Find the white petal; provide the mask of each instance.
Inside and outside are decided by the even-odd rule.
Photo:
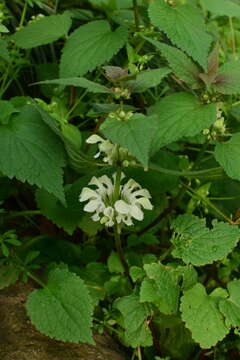
[[[132,205],[130,208],[130,213],[132,217],[140,221],[143,220],[144,216],[144,215],[141,209],[136,205]]]
[[[82,190],[82,191],[79,197],[79,201],[82,202],[90,199],[91,198],[97,198],[98,196],[98,194],[93,190],[87,187],[84,187]]]
[[[93,221],[99,221],[100,219],[99,213],[96,213],[91,217]]]
[[[92,212],[96,211],[96,210],[99,206],[102,203],[98,200],[92,200],[86,204],[84,208],[84,211],[88,212]]]
[[[139,203],[144,209],[151,210],[153,209],[153,206],[149,200],[149,199],[143,197],[141,198],[136,200],[136,203]]]
[[[119,212],[121,214],[128,214],[131,206],[128,205],[125,201],[121,200],[117,200],[114,205],[115,208],[117,212]]]
[[[104,139],[99,136],[95,134],[92,135],[85,141],[89,144],[93,144],[104,141]]]
[[[141,190],[137,190],[131,194],[135,196],[135,197],[139,196],[148,197],[146,198],[151,198],[151,196],[148,190],[146,189],[139,189]]]

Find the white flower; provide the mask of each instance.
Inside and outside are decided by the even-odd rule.
[[[144,217],[143,209],[152,210],[153,207],[150,201],[151,196],[148,190],[142,188],[135,180],[131,179],[125,184],[120,186],[119,198],[114,200],[114,193],[116,177],[114,174],[113,181],[105,175],[104,175],[99,178],[93,177],[88,185],[95,185],[96,189],[94,190],[88,187],[83,188],[79,198],[80,202],[88,201],[88,203],[83,207],[86,212],[94,213],[91,218],[95,221],[99,221],[109,227],[113,226],[115,223],[120,224],[125,224],[129,226],[133,225],[132,218],[141,221]],[[122,172],[121,181],[125,176]]]
[[[126,148],[120,147],[117,145],[112,143],[108,140],[106,140],[99,136],[100,135],[93,134],[85,141],[89,144],[98,144],[98,151],[94,158],[99,158],[103,153],[103,161],[111,165],[115,164],[120,161],[121,162],[123,166],[127,166],[130,164],[135,164],[135,160],[133,157]]]

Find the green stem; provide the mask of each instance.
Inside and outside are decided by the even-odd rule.
[[[213,168],[195,171],[177,171],[169,169],[163,168],[156,164],[150,163],[149,168],[150,169],[158,171],[165,174],[178,176],[189,177],[194,177],[204,175],[208,175],[214,173],[218,173],[222,172],[222,168],[220,167]]]
[[[113,197],[113,201],[115,202],[119,199],[120,191],[121,181],[121,177],[122,173],[121,168],[119,165],[117,168],[115,181]]]
[[[31,273],[32,272],[27,271],[27,275],[38,284],[42,287],[45,288],[46,286],[46,284],[45,284],[37,277]]]
[[[25,2],[24,7],[22,12],[20,21],[19,25],[20,29],[23,25],[26,15],[28,5],[27,0],[25,0]]]
[[[235,60],[237,60],[236,45],[235,33],[233,24],[232,17],[229,17],[229,23],[231,32],[232,40],[232,50]]]
[[[137,0],[133,0],[133,6],[134,16],[135,22],[135,26],[137,33],[139,30],[139,16],[138,7]]]
[[[131,280],[129,272],[129,268],[126,260],[124,254],[122,246],[120,234],[120,230],[119,225],[116,224],[114,227],[114,231],[115,245],[119,258],[123,266],[125,274],[127,275],[131,283]]]
[[[13,212],[6,216],[4,219],[10,219],[16,217],[26,216],[30,216],[41,215],[41,211],[39,210],[25,210],[27,211],[23,211]]]

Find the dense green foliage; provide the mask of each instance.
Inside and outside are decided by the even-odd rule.
[[[35,327],[45,335],[63,341],[94,343],[94,332],[107,332],[121,344],[128,360],[170,360],[237,359],[240,355],[240,271],[239,230],[240,168],[240,0],[15,0],[0,4],[0,283],[0,290],[19,281],[33,281],[39,287],[29,295],[26,305],[27,313]]]

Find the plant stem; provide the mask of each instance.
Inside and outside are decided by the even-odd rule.
[[[4,218],[5,219],[10,219],[16,217],[26,216],[30,216],[41,215],[41,211],[39,210],[28,210],[24,211],[20,211],[11,213]]]
[[[213,168],[195,171],[177,171],[169,169],[163,168],[156,164],[150,163],[149,168],[150,169],[158,171],[165,174],[178,176],[189,177],[193,177],[211,174],[214,173],[219,173],[219,175],[222,171],[222,168],[220,167]]]
[[[235,60],[237,60],[236,45],[235,33],[233,24],[232,17],[229,17],[229,22],[231,33],[232,39],[231,43],[232,47],[232,50]]]
[[[125,273],[131,281],[130,275],[129,272],[129,268],[126,260],[124,254],[121,241],[119,225],[116,224],[114,227],[114,231],[115,245],[119,258],[123,266]]]
[[[133,8],[134,12],[135,26],[137,33],[139,30],[139,16],[138,7],[137,0],[133,0]]]
[[[116,202],[119,198],[120,192],[121,180],[122,170],[121,172],[121,167],[117,167],[117,169],[115,181],[113,197],[113,201]]]
[[[20,29],[23,25],[25,18],[27,10],[28,5],[27,0],[25,0],[25,2],[24,7],[22,12],[20,21],[19,25]]]

